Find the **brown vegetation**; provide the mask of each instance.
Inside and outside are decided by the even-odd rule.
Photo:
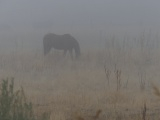
[[[15,52],[8,54],[0,53],[0,77],[5,78],[10,76],[15,78],[15,89],[22,85],[27,96],[33,103],[34,110],[37,115],[46,111],[51,113],[51,120],[122,120],[156,120],[160,118],[158,113],[160,109],[159,107],[160,103],[158,99],[154,96],[160,96],[159,85],[159,77],[160,59],[159,48],[154,49],[148,49],[143,45],[129,48],[126,47],[122,48],[117,47],[115,42],[113,46],[105,48],[107,50],[89,50],[91,51],[82,50],[82,57],[77,61],[72,61],[68,55],[64,59],[60,51],[53,51],[45,57],[41,53],[35,52]],[[143,38],[140,43],[145,43]],[[150,83],[157,83],[156,86]]]

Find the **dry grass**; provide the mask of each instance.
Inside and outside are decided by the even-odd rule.
[[[160,97],[160,91],[158,87],[153,84],[152,85],[154,92],[154,94],[159,97]]]
[[[160,56],[153,54],[153,56],[148,56],[147,54],[141,53],[135,50],[131,51],[129,55],[124,51],[120,52],[120,56],[115,50],[105,51],[100,51],[93,53],[88,52],[82,53],[82,58],[78,61],[71,61],[69,56],[62,60],[61,52],[53,53],[44,58],[40,53],[28,53],[0,54],[0,78],[10,77],[14,77],[17,89],[22,85],[26,93],[30,100],[34,103],[35,111],[37,115],[44,111],[51,112],[51,120],[70,120],[74,119],[79,120],[129,120],[142,119],[142,112],[145,119],[157,119],[160,117],[156,112],[160,109],[156,106],[160,105],[159,100],[152,94],[152,90],[154,90],[155,95],[160,96],[159,88],[151,85],[151,81],[158,83],[160,63]],[[145,89],[141,91],[139,79],[145,80]],[[146,58],[153,58],[150,63],[146,62]],[[119,76],[115,70],[121,71],[121,74]],[[143,74],[143,78],[140,78],[139,74]],[[144,102],[147,106],[147,108],[144,107]]]

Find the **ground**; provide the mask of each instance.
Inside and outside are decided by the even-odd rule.
[[[160,118],[159,113],[160,97],[154,93],[153,85],[158,89],[160,88],[159,77],[160,79],[160,57],[159,50],[151,51],[136,49],[125,50],[107,49],[105,50],[82,50],[82,56],[77,60],[71,60],[68,54],[64,59],[61,52],[51,52],[48,56],[44,57],[42,53],[33,51],[29,52],[16,52],[4,54],[0,52],[0,78],[13,77],[15,78],[15,85],[18,90],[22,85],[28,99],[34,103],[35,114],[38,116],[40,113],[46,111],[51,113],[51,120],[90,120],[94,119],[105,120],[127,120],[144,119],[143,116],[151,120],[156,120]],[[146,106],[146,112],[144,111]]]

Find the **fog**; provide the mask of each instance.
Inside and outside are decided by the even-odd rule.
[[[142,120],[160,120],[159,110],[160,102],[160,11],[160,0],[0,0],[0,91],[0,117],[3,120],[24,118],[27,120],[57,120]],[[58,38],[62,34],[67,34],[56,41],[50,41],[52,37]],[[52,47],[65,49],[63,50],[49,49]],[[48,34],[49,33],[59,34],[58,35]],[[74,48],[72,55],[71,48]]]
[[[153,33],[159,34],[160,9],[159,7],[160,1],[156,0],[107,0],[45,0],[0,0],[0,17],[1,15],[0,24],[0,40],[1,42],[0,46],[0,50],[4,49],[8,49],[12,50],[18,47],[20,49],[32,49],[30,48],[42,49],[42,39],[45,34],[50,32],[58,34],[63,34],[68,33],[74,36],[80,43],[82,47],[92,46],[93,47],[100,48],[104,47],[105,40],[110,38],[108,36],[116,35],[118,39],[122,39],[125,35],[135,37],[145,31],[150,31]]]

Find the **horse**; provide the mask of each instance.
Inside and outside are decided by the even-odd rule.
[[[80,55],[80,47],[78,41],[73,37],[69,34],[58,35],[53,33],[48,33],[50,34],[46,34],[43,39],[43,45],[44,51],[44,55],[47,55],[50,51],[53,48],[59,50],[64,50],[64,57],[66,54],[68,50],[72,59],[73,59],[73,49],[75,52],[75,58],[78,58]]]

